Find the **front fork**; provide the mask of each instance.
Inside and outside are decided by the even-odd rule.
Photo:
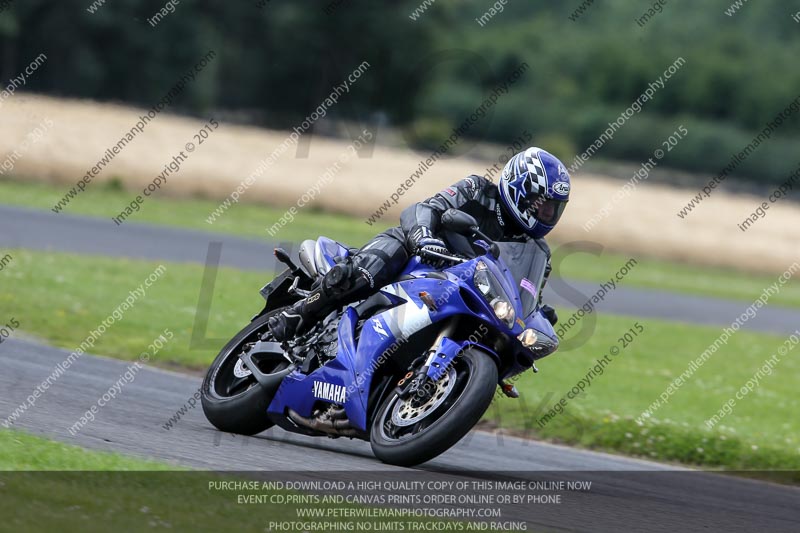
[[[415,369],[423,360],[421,357],[414,360],[409,367],[408,371],[404,377],[398,382],[398,394],[401,398],[405,399],[413,395],[421,396],[425,394],[425,391],[434,389],[426,387],[429,381],[436,381],[446,371],[446,367],[442,369],[442,364],[437,361],[438,355],[446,338],[452,335],[455,331],[458,324],[458,317],[455,316],[449,319],[436,338],[430,349],[426,352],[424,362],[420,367]],[[432,379],[431,372],[431,368],[435,369],[433,373],[436,379]]]
[[[424,356],[424,364],[418,368],[416,368],[423,360],[422,356],[413,361],[404,377],[397,383],[397,393],[401,398],[405,399],[415,395],[423,401],[427,400],[426,395],[436,389],[428,385],[439,380],[453,363],[460,353],[460,349],[453,355],[453,351],[455,342],[449,338],[455,332],[458,325],[458,317],[454,315],[442,329],[431,347]],[[514,385],[502,380],[499,385],[503,394],[510,398],[519,398],[519,393]],[[533,368],[534,372],[539,372],[534,364]],[[447,356],[447,352],[451,353],[452,357]]]

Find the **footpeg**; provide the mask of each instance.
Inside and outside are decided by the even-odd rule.
[[[303,298],[307,298],[311,293],[312,291],[305,290],[298,288],[298,286],[300,279],[299,277],[295,277],[291,285],[286,292],[297,295]]]

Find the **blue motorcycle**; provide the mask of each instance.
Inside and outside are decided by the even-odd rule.
[[[281,344],[270,337],[267,319],[308,294],[316,281],[353,250],[324,237],[301,244],[298,267],[284,250],[276,249],[276,257],[289,267],[260,291],[266,302],[264,309],[223,348],[211,366],[201,387],[203,411],[210,422],[222,431],[252,436],[276,424],[287,431],[315,436],[356,438],[369,441],[375,455],[385,463],[408,466],[424,463],[449,449],[471,430],[491,404],[498,386],[508,396],[517,397],[516,389],[507,380],[534,366],[536,360],[557,350],[558,341],[552,326],[539,309],[548,256],[536,242],[492,242],[481,232],[472,216],[451,208],[441,216],[444,235],[454,253],[412,257],[399,278],[361,302],[339,309],[293,340]]]

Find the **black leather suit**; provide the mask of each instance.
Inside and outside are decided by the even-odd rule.
[[[376,236],[358,251],[351,259],[353,280],[347,284],[349,289],[341,294],[338,304],[344,305],[363,298],[396,279],[417,246],[412,237],[415,229],[420,226],[429,228],[433,234],[453,243],[440,233],[440,216],[446,209],[455,208],[474,216],[481,230],[489,239],[503,241],[522,241],[529,238],[518,227],[515,220],[505,210],[500,199],[497,185],[484,177],[472,175],[443,190],[431,198],[408,207],[401,213],[401,225],[390,229]],[[538,245],[550,256],[550,252],[544,239],[536,239]]]

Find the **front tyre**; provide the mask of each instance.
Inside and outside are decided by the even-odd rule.
[[[201,387],[201,398],[203,410],[208,420],[221,431],[245,435],[254,435],[267,429],[274,424],[267,418],[267,409],[273,397],[259,385],[251,372],[242,364],[239,355],[248,344],[257,342],[263,333],[268,331],[267,320],[282,309],[278,309],[255,319],[224,346],[210,367]],[[284,358],[277,361],[265,361],[258,366],[268,366],[262,369],[265,373],[277,372],[289,366]]]
[[[480,419],[491,403],[498,381],[497,365],[489,355],[476,348],[467,348],[437,383],[430,384],[435,388],[422,402],[412,396],[403,400],[396,393],[386,399],[372,423],[370,438],[373,454],[383,462],[400,466],[412,466],[428,461],[449,449],[468,433]]]

